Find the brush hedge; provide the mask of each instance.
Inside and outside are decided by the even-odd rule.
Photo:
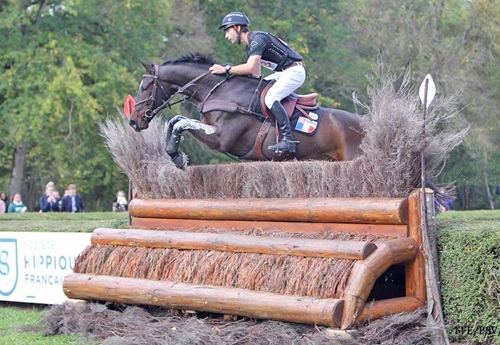
[[[457,340],[465,340],[469,343],[494,344],[500,344],[500,211],[476,211],[472,212],[452,212],[438,216],[438,228],[443,307],[450,338]]]

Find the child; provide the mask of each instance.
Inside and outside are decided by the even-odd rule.
[[[116,196],[117,198],[116,202],[114,202],[112,206],[113,212],[118,212],[127,211],[128,209],[128,202],[123,191],[118,191]]]
[[[21,195],[18,193],[16,193],[13,198],[12,203],[9,204],[8,209],[8,213],[23,213],[27,211],[27,207],[24,204],[21,199]]]

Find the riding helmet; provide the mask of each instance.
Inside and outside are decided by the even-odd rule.
[[[249,19],[244,13],[240,12],[232,12],[228,14],[223,18],[221,26],[219,26],[219,29],[224,30],[236,25],[247,26],[251,25],[250,24],[250,20]]]

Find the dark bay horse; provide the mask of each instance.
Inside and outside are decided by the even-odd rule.
[[[360,154],[359,146],[364,134],[360,125],[360,119],[357,115],[341,110],[323,108],[321,121],[313,136],[295,132],[296,138],[299,142],[297,153],[292,156],[281,155],[266,148],[277,141],[276,128],[265,117],[253,111],[247,111],[256,100],[258,92],[267,82],[257,77],[215,75],[208,73],[208,69],[214,62],[210,58],[196,54],[191,54],[175,60],[167,61],[160,65],[142,63],[146,69],[135,100],[129,95],[125,107],[125,115],[136,132],[148,128],[148,124],[157,113],[174,103],[174,98],[182,98],[177,101],[189,101],[197,107],[201,114],[201,121],[180,115],[173,117],[167,124],[167,152],[177,167],[184,169],[187,163],[187,156],[178,148],[182,132],[188,131],[198,140],[215,150],[249,160],[278,160],[291,159],[306,160],[310,159],[321,160],[329,159],[338,161],[349,160]]]

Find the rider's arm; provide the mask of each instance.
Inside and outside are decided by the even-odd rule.
[[[241,75],[251,75],[257,78],[261,76],[261,64],[260,66],[261,56],[259,55],[253,55],[248,58],[248,59],[246,63],[234,66],[233,66],[229,72],[230,74]]]
[[[261,64],[260,66],[261,56],[259,55],[253,55],[248,58],[247,63],[236,65],[231,67],[229,74],[238,75],[251,75],[255,77],[261,77]],[[223,74],[227,72],[224,66],[218,64],[214,64],[209,70],[214,74]]]

